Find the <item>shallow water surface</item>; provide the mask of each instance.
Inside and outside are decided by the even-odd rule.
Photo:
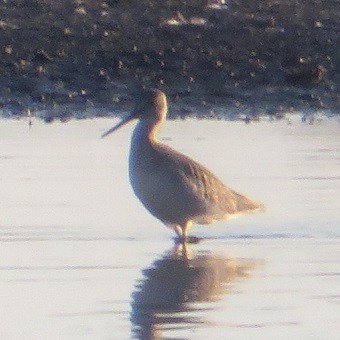
[[[127,157],[130,129],[125,128],[106,140],[99,139],[100,133],[112,125],[112,120],[101,119],[60,124],[46,125],[35,122],[29,132],[24,121],[0,121],[0,166],[1,180],[0,203],[0,267],[1,339],[205,339],[212,337],[217,339],[274,338],[336,339],[340,331],[340,274],[339,270],[340,252],[340,196],[340,126],[338,122],[321,122],[315,125],[302,124],[297,121],[290,125],[283,122],[245,125],[241,123],[201,121],[169,122],[162,132],[164,142],[205,164],[232,188],[265,203],[267,211],[207,227],[203,226],[192,227],[191,234],[204,238],[199,244],[193,244],[184,249],[173,245],[173,234],[146,212],[130,191],[127,173]]]

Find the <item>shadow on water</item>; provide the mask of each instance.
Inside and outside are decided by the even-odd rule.
[[[214,303],[221,299],[229,291],[231,282],[241,278],[247,277],[257,264],[254,259],[241,259],[231,258],[220,253],[204,252],[190,253],[187,247],[177,246],[155,261],[151,267],[143,270],[143,279],[136,285],[136,289],[132,296],[132,305],[131,318],[133,339],[160,339],[164,332],[177,332],[170,338],[183,339],[187,337],[178,337],[178,332],[200,327],[215,326],[209,322],[205,316],[214,309]]]

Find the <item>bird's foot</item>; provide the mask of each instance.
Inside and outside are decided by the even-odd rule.
[[[192,244],[198,244],[201,240],[201,238],[194,236],[189,236],[185,237],[181,236],[177,236],[179,237],[175,238],[175,243],[178,244],[187,244],[185,243]]]
[[[188,238],[187,236],[186,242],[192,244],[197,244],[203,239],[195,236],[189,236]]]

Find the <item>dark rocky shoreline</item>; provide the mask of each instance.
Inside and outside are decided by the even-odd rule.
[[[0,37],[1,49],[0,72],[0,115],[10,117],[20,117],[27,114],[27,109],[38,113],[45,120],[80,118],[108,115],[131,107],[134,96],[141,87],[156,87],[165,91],[171,100],[171,116],[226,117],[241,114],[252,116],[267,114],[280,118],[284,113],[298,110],[312,112],[323,110],[338,113],[340,108],[339,82],[340,78],[340,10],[338,0],[291,0],[281,1],[271,0],[253,1],[241,0],[227,1],[217,9],[218,1],[196,0],[186,1],[88,0],[78,1],[62,0],[55,2],[48,0],[3,0],[0,5]]]

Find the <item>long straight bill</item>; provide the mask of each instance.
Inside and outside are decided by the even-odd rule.
[[[125,125],[130,121],[134,119],[135,118],[135,114],[133,113],[127,117],[120,122],[104,133],[102,134],[101,138],[105,138],[107,136],[120,128]]]

